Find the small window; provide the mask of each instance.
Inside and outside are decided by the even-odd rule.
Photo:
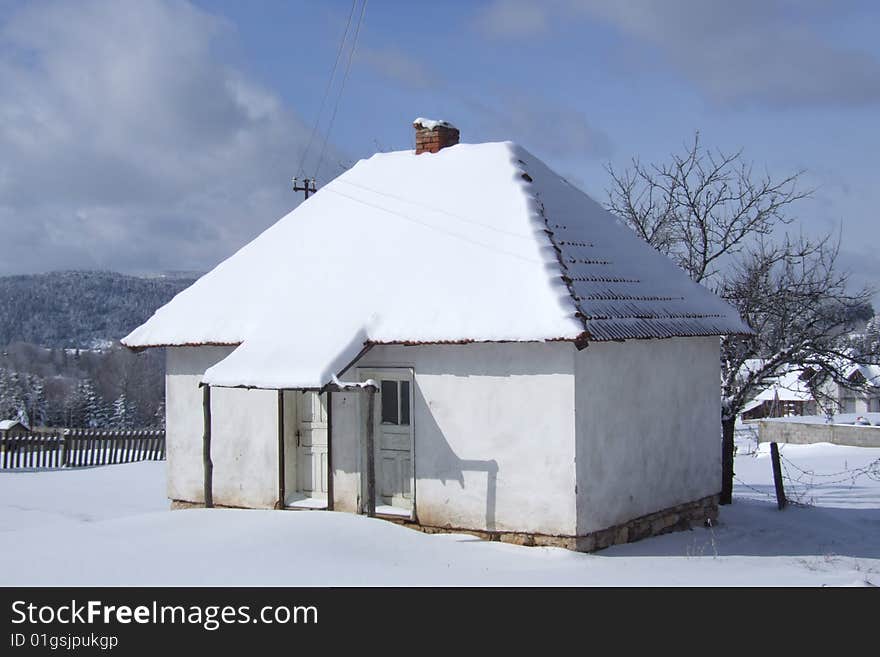
[[[404,381],[382,380],[381,385],[381,423],[406,426],[410,424],[410,381]]]
[[[381,383],[381,420],[383,424],[398,424],[398,387],[396,381],[383,380]]]
[[[400,402],[400,425],[410,425],[410,385],[409,381],[400,381],[400,392],[399,396]]]

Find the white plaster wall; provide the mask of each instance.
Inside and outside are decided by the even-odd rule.
[[[363,369],[381,366],[414,368],[415,503],[418,520],[423,524],[475,529],[572,535],[576,528],[575,492],[574,347],[569,343],[384,346],[372,348],[356,366]],[[333,462],[337,475],[334,494],[337,509],[355,507],[361,479],[351,474],[359,471],[360,406],[355,395],[334,395],[333,418]],[[355,367],[346,378],[354,378]]]
[[[330,395],[332,431],[331,442],[333,477],[333,510],[355,513],[359,510],[361,483],[360,471],[361,457],[360,429],[362,425],[359,420],[362,416],[360,401],[361,393],[350,393],[334,392]]]
[[[203,420],[202,411],[202,391],[198,385],[205,370],[232,352],[232,347],[168,347],[166,351],[166,421],[167,491],[170,499],[204,503],[203,486],[202,449]]]
[[[212,388],[212,450],[214,503],[222,505],[256,507],[272,507],[277,499],[278,474],[277,429],[277,392]],[[232,352],[232,347],[175,347],[166,349],[166,429],[168,472],[168,496],[172,499],[204,503],[202,451],[203,421],[202,390],[197,386],[205,370]]]
[[[709,337],[629,341],[622,343],[593,343],[576,355],[577,441],[577,530],[582,534],[606,528],[649,513],[718,493],[720,488],[720,371],[718,338]]]
[[[255,508],[272,508],[278,500],[278,392],[270,390],[254,390],[212,387],[212,450],[214,503],[221,505]]]

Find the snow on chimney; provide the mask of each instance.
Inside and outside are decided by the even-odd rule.
[[[416,133],[416,154],[420,154],[425,152],[434,153],[445,147],[454,145],[459,143],[459,130],[451,124],[445,121],[427,119],[419,117],[413,123]]]

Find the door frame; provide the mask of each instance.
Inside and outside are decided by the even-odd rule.
[[[359,382],[364,382],[369,379],[380,381],[383,377],[387,379],[404,380],[410,382],[409,408],[410,428],[409,432],[410,440],[410,472],[412,507],[410,511],[409,520],[415,521],[417,517],[417,496],[415,422],[415,371],[413,366],[395,366],[371,365],[357,368]],[[374,420],[374,434],[377,447],[380,441],[381,413],[381,389],[369,397],[375,405]],[[360,482],[362,506],[366,496],[365,464],[363,460],[366,456],[364,446],[359,449]],[[361,404],[360,415],[362,420],[359,424],[361,433],[366,423],[367,409]],[[372,457],[374,461],[374,471],[378,472],[380,448],[376,447]],[[376,516],[401,518],[406,516],[380,514]]]
[[[278,507],[282,509],[314,509],[333,510],[333,475],[331,433],[332,432],[331,411],[332,397],[330,391],[323,392],[311,389],[278,389],[279,497]],[[300,464],[299,459],[300,403],[301,397],[314,392],[318,397],[325,396],[326,402],[327,446],[326,471],[321,474],[326,477],[327,495],[324,506],[296,506],[300,500],[290,498],[299,494],[301,483],[299,473]],[[297,437],[292,444],[287,444],[288,432]],[[293,427],[289,426],[286,420],[291,420]],[[285,400],[285,393],[290,394]]]

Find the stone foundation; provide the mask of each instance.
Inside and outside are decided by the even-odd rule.
[[[719,496],[713,495],[698,500],[655,512],[618,525],[580,536],[550,535],[544,534],[477,530],[447,526],[443,527],[424,525],[414,521],[394,516],[378,516],[384,520],[429,534],[448,533],[462,533],[471,535],[487,541],[497,541],[526,546],[544,546],[559,547],[582,552],[592,552],[617,544],[632,542],[657,535],[690,529],[694,526],[703,526],[717,521]],[[205,504],[172,499],[171,510],[195,508],[203,508]],[[219,505],[214,508],[241,508]]]
[[[704,526],[708,521],[714,524],[717,520],[719,495],[713,495],[691,502],[655,512],[618,525],[584,535],[578,536],[553,535],[530,533],[489,531],[450,527],[443,527],[423,525],[410,520],[391,516],[380,516],[384,519],[420,531],[431,534],[442,533],[462,533],[469,534],[488,541],[496,541],[527,546],[546,546],[559,547],[582,552],[593,552],[613,545],[636,541],[648,537],[676,531],[686,530],[695,526]]]
[[[170,510],[179,510],[199,508],[205,508],[205,504],[202,502],[194,502],[182,500],[171,500],[170,505]],[[252,509],[255,507],[246,507],[218,504],[214,504],[213,508],[224,509]],[[278,508],[277,504],[274,508]]]

